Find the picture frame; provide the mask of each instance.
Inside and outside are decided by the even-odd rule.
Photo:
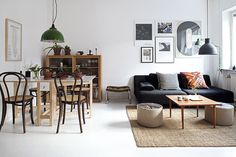
[[[143,47],[144,46],[152,46],[153,48],[154,40],[154,21],[144,20],[136,20],[134,25],[135,27],[135,34],[134,32],[135,36],[135,41],[134,45],[137,46]]]
[[[153,47],[141,47],[141,63],[153,63]]]
[[[155,62],[158,63],[174,63],[174,37],[166,37],[160,36],[162,37],[156,37],[155,40]]]
[[[201,39],[202,39],[201,34],[201,21],[177,21],[176,24],[176,58],[186,58],[199,57],[198,54],[199,50],[201,46],[200,46],[202,42]]]
[[[5,61],[21,61],[22,59],[22,24],[13,20],[9,19],[5,19]]]
[[[168,35],[173,36],[173,31],[174,23],[169,21],[156,21],[156,34],[157,36]]]

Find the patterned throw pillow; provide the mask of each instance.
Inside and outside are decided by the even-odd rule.
[[[182,75],[184,75],[188,82],[188,88],[208,88],[208,86],[206,84],[202,74],[199,72],[181,72]]]

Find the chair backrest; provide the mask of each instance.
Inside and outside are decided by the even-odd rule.
[[[61,102],[61,100],[63,97],[66,102],[67,100],[67,93],[65,92],[65,88],[67,88],[67,86],[71,86],[71,90],[72,102],[76,102],[80,103],[81,94],[83,83],[82,77],[77,76],[73,73],[70,74],[66,73],[58,73],[54,79],[54,81],[57,93],[57,97],[59,98],[59,102]],[[79,91],[75,92],[72,91],[75,91],[75,88],[78,88],[79,86]],[[66,78],[63,76],[67,76],[68,78],[64,79]]]
[[[8,81],[13,82],[14,82],[15,85],[14,90],[13,96],[15,96],[15,101],[14,99],[15,103],[17,99],[17,101],[23,101],[24,103],[26,93],[27,85],[27,81],[26,77],[22,74],[17,72],[4,72],[0,74],[0,89],[3,103],[7,97],[7,101],[10,101],[10,96],[11,98],[10,91],[12,89],[9,83],[7,83]],[[20,96],[21,99],[20,100],[18,96]]]

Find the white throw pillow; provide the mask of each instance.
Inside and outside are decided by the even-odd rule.
[[[158,84],[159,89],[166,89],[164,90],[173,89],[180,89],[179,87],[179,83],[177,74],[176,73],[174,74],[158,73],[157,71]]]

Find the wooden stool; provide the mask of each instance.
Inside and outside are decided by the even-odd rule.
[[[107,86],[106,91],[106,100],[108,104],[109,100],[109,97],[108,92],[127,92],[128,94],[129,103],[131,104],[131,95],[130,91],[131,91],[129,86]]]

